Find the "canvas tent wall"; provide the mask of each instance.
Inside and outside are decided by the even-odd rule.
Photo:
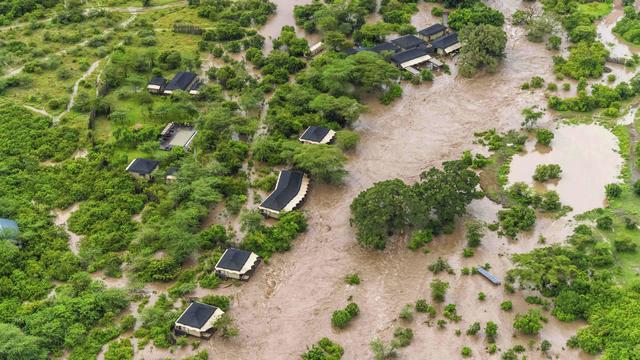
[[[147,88],[149,92],[159,94],[163,92],[166,84],[166,80],[162,77],[153,77],[149,82]]]
[[[418,32],[418,36],[425,41],[430,42],[446,34],[447,29],[444,25],[440,24],[435,24],[423,29]]]
[[[207,338],[213,334],[215,322],[225,313],[218,308],[213,306],[197,302],[192,302],[185,310],[174,324],[174,330],[178,336],[186,334],[198,337]]]
[[[303,172],[299,171],[283,170],[279,174],[275,189],[258,207],[265,215],[278,218],[281,213],[285,213],[294,210],[303,200],[308,189],[309,179]]]
[[[241,280],[248,280],[259,264],[261,259],[257,254],[247,251],[234,248],[228,248],[223,254],[215,266],[215,271],[218,276],[222,278],[229,278]]]

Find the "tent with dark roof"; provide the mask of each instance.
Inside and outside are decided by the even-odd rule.
[[[405,68],[423,63],[428,61],[431,59],[431,55],[434,53],[434,49],[430,47],[420,47],[401,52],[396,54],[391,57],[391,61],[401,68]]]
[[[300,142],[311,144],[326,144],[330,142],[336,136],[336,132],[328,128],[319,126],[309,126],[302,134],[299,138]]]
[[[126,170],[134,175],[146,178],[149,178],[151,174],[158,166],[159,162],[154,160],[142,158],[136,158],[127,166]]]
[[[234,248],[228,248],[224,253],[215,266],[216,275],[222,278],[230,278],[242,280],[248,280],[257,267],[261,260],[259,256],[252,252]]]
[[[153,78],[148,82],[148,84],[147,88],[149,92],[159,94],[163,92],[166,85],[166,79],[162,77],[158,76]]]
[[[187,91],[197,80],[197,75],[192,72],[178,72],[169,82],[166,86],[164,90],[164,94],[171,94],[177,90]]]
[[[408,34],[410,35],[405,35],[390,41],[394,44],[401,49],[406,50],[426,45],[424,41],[414,35]]]
[[[278,218],[281,213],[285,213],[294,210],[296,207],[304,198],[308,189],[309,179],[302,171],[282,170],[279,174],[275,190],[257,207],[265,214],[272,217]]]
[[[432,42],[431,44],[434,49],[436,49],[437,53],[441,55],[447,55],[459,50],[462,46],[458,39],[458,34],[454,32],[446,35]]]
[[[216,320],[220,318],[224,313],[222,310],[214,306],[197,302],[192,302],[185,310],[174,324],[174,330],[177,335],[191,335],[204,338],[209,338],[215,330],[214,327]]]
[[[437,23],[421,30],[418,32],[418,36],[425,41],[429,42],[441,37],[446,34],[447,29],[443,24]]]

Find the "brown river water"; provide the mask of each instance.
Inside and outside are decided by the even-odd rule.
[[[389,107],[381,105],[374,99],[367,101],[369,111],[361,116],[355,127],[362,137],[358,148],[349,155],[348,176],[343,186],[337,187],[314,183],[303,209],[309,218],[309,230],[297,239],[291,251],[273,256],[267,264],[263,264],[249,282],[213,290],[197,289],[197,297],[211,293],[232,295],[234,299],[230,312],[240,329],[240,336],[229,340],[214,337],[200,345],[200,349],[207,349],[212,359],[294,359],[325,335],[345,347],[344,359],[371,359],[369,343],[377,337],[389,342],[396,326],[407,326],[413,329],[415,336],[411,345],[398,351],[402,359],[458,359],[462,346],[472,347],[474,359],[498,358],[485,352],[486,340],[482,337],[454,336],[455,328],[464,330],[475,321],[495,321],[499,327],[498,347],[504,350],[516,344],[526,345],[530,338],[514,334],[512,326],[514,315],[527,309],[521,294],[507,295],[503,287],[495,287],[480,278],[460,275],[460,267],[490,263],[495,274],[501,279],[512,265],[508,258],[510,254],[529,251],[539,246],[538,237],[543,234],[549,243],[561,242],[572,230],[573,222],[567,217],[557,220],[541,217],[533,231],[522,235],[518,241],[509,241],[489,231],[473,258],[463,258],[464,232],[461,220],[453,234],[437,237],[429,246],[430,254],[406,250],[407,235],[396,236],[385,251],[374,251],[361,248],[356,242],[354,231],[349,224],[349,206],[353,198],[376,182],[396,177],[412,183],[423,170],[460,157],[465,149],[480,150],[474,143],[474,132],[495,128],[501,131],[520,127],[522,108],[546,103],[542,92],[520,91],[520,85],[535,75],[553,79],[551,54],[542,45],[527,42],[522,29],[507,25],[507,56],[497,74],[482,74],[471,80],[456,76],[455,60],[449,60],[453,75],[439,75],[432,84],[413,85],[403,82],[404,96]],[[424,315],[417,315],[411,324],[398,320],[398,314],[403,306],[420,298],[430,299],[429,283],[435,276],[451,283],[446,303],[455,303],[462,318],[459,324],[450,324],[443,330],[427,324]],[[562,359],[586,359],[591,358],[574,350],[564,350],[566,341],[583,323],[560,323],[548,314],[549,320],[535,342],[547,339],[553,343],[552,352]],[[360,306],[361,312],[346,329],[338,331],[330,327],[331,312],[346,305],[350,297]],[[260,32],[264,35],[277,35],[282,24],[292,24],[291,10],[297,2],[282,0],[278,2],[278,14]],[[471,203],[468,216],[492,223],[500,207],[484,198]],[[195,352],[189,347],[171,352],[149,347],[136,353],[136,359],[181,358]],[[457,275],[434,275],[426,269],[439,256],[447,258]],[[524,4],[517,0],[497,1],[489,2],[509,15]],[[343,277],[352,271],[361,274],[362,284],[355,286],[344,285]],[[602,181],[613,182],[617,174],[601,168],[590,169],[601,174]],[[499,303],[505,299],[514,301],[514,311],[507,313],[499,310]],[[414,16],[414,22],[429,24],[430,14]],[[526,351],[529,359],[544,359],[539,351]],[[551,116],[546,114],[540,123],[549,127]],[[480,291],[488,294],[485,302],[476,300]]]

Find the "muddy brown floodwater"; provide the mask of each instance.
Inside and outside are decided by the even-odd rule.
[[[605,195],[604,188],[607,184],[621,181],[615,178],[620,174],[623,161],[617,151],[619,147],[617,138],[604,127],[596,125],[564,125],[554,130],[555,136],[549,152],[547,147],[537,148],[534,139],[528,142],[524,153],[515,155],[511,163],[511,171],[509,175],[509,183],[524,182],[542,190],[545,189],[557,191],[563,204],[571,206],[574,214],[579,214],[605,205]],[[559,164],[562,170],[561,179],[555,184],[550,183],[544,184],[535,183],[532,179],[536,166],[541,164]]]
[[[375,182],[396,177],[412,183],[424,169],[461,156],[464,150],[475,149],[474,132],[495,128],[501,131],[520,127],[522,108],[546,103],[542,92],[527,92],[519,90],[521,84],[537,75],[553,79],[551,54],[541,45],[526,41],[522,29],[507,25],[507,57],[497,73],[466,80],[455,75],[455,60],[449,60],[453,75],[439,75],[432,84],[413,85],[403,82],[404,96],[389,107],[380,105],[374,98],[367,102],[369,111],[361,116],[355,127],[362,137],[357,150],[350,155],[347,167],[349,174],[343,186],[338,187],[315,183],[303,208],[308,215],[310,229],[296,240],[291,251],[273,256],[267,264],[263,264],[249,282],[236,286],[197,292],[233,295],[234,299],[230,312],[240,329],[240,336],[229,340],[214,337],[199,346],[216,359],[294,359],[325,335],[345,347],[344,359],[370,359],[369,342],[377,337],[389,341],[396,326],[410,326],[416,335],[413,344],[399,351],[405,359],[456,359],[465,345],[473,349],[474,359],[488,359],[485,339],[454,335],[454,329],[465,329],[475,321],[496,321],[499,327],[498,347],[503,349],[528,342],[529,338],[520,336],[513,338],[512,324],[515,313],[525,311],[527,306],[522,300],[522,294],[508,295],[502,287],[494,287],[479,277],[466,277],[459,274],[460,267],[490,263],[495,274],[502,278],[511,266],[509,254],[528,251],[539,246],[538,237],[542,233],[549,243],[562,242],[575,225],[566,217],[559,220],[540,218],[534,231],[522,235],[518,241],[508,241],[489,231],[473,258],[465,259],[461,255],[464,244],[463,221],[459,221],[455,233],[433,239],[429,254],[406,250],[406,235],[395,237],[385,251],[374,251],[361,248],[356,242],[354,231],[349,224],[349,206],[353,198]],[[403,305],[430,296],[429,283],[435,276],[426,269],[439,255],[446,258],[457,271],[457,275],[437,275],[451,284],[446,303],[457,303],[463,321],[444,330],[425,324],[425,317],[419,314],[412,323],[404,323],[397,319]],[[564,359],[590,358],[576,351],[563,349],[568,338],[573,335],[581,323],[561,323],[551,316],[537,340],[546,339],[553,343],[552,352]],[[345,330],[337,331],[330,326],[331,312],[345,306],[350,296],[360,307],[361,313]],[[278,2],[278,13],[261,32],[264,36],[277,34],[281,25],[291,22],[290,12],[296,2],[282,0]],[[484,199],[471,203],[468,215],[490,222],[500,207]],[[137,359],[180,358],[194,351],[187,347],[172,353],[149,348],[135,355]],[[508,15],[524,4],[520,1],[490,1]],[[359,286],[345,286],[343,279],[346,273],[358,272],[363,280]],[[514,300],[515,310],[510,313],[499,311],[499,303],[504,299]],[[528,359],[542,359],[540,351],[527,351]],[[487,293],[487,301],[476,300],[480,291]],[[551,117],[546,114],[541,123],[548,125]],[[414,21],[430,21],[429,16],[419,17]]]

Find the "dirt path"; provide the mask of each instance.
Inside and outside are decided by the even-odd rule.
[[[46,110],[43,109],[39,109],[29,105],[23,105],[23,107],[31,111],[44,116],[51,118],[53,118],[53,115],[49,114]]]
[[[92,74],[98,67],[102,59],[100,59],[91,64],[91,66],[83,74],[74,84],[72,93],[68,104],[67,105],[65,110],[61,113],[53,118],[54,125],[59,123],[62,118],[68,113],[70,112],[75,103],[75,99],[78,93],[79,83]]]
[[[79,249],[81,238],[82,237],[69,230],[68,225],[68,221],[72,214],[79,209],[80,203],[76,203],[66,209],[58,209],[53,211],[55,218],[53,223],[61,227],[62,227],[69,237],[69,248],[75,255],[79,255]]]
[[[433,277],[426,267],[439,256],[447,257],[454,268],[490,262],[496,274],[502,277],[511,265],[505,254],[527,251],[537,246],[538,235],[543,232],[549,242],[561,242],[572,229],[569,220],[540,219],[538,229],[513,243],[489,234],[474,258],[462,259],[463,235],[461,224],[454,234],[437,238],[430,246],[430,255],[406,250],[404,236],[382,253],[363,249],[356,243],[353,230],[349,225],[349,205],[356,195],[377,181],[398,177],[409,182],[415,181],[422,170],[460,156],[464,150],[473,148],[474,132],[495,128],[503,130],[519,127],[521,108],[546,103],[543,94],[519,91],[520,85],[535,75],[553,77],[551,54],[543,46],[526,42],[522,29],[507,27],[509,39],[507,57],[498,74],[480,76],[471,80],[445,75],[437,77],[434,83],[416,86],[405,83],[403,98],[390,106],[380,105],[374,100],[368,102],[369,110],[355,125],[362,141],[348,163],[349,174],[343,187],[315,184],[304,207],[309,219],[309,231],[297,240],[290,252],[275,255],[248,283],[215,291],[235,296],[231,312],[241,330],[239,337],[228,341],[216,338],[200,344],[219,359],[295,359],[308,346],[326,335],[346,347],[344,359],[371,358],[368,343],[378,336],[388,341],[395,327],[400,325],[397,315],[403,305],[419,298],[429,298],[428,284]],[[514,299],[517,311],[525,311],[520,295],[510,296],[478,278],[440,276],[452,284],[447,301],[457,303],[464,321],[443,331],[423,324],[423,317],[409,325],[415,332],[414,343],[400,352],[407,358],[422,358],[427,354],[434,359],[458,358],[463,344],[472,347],[476,358],[488,358],[482,341],[454,336],[453,329],[465,329],[471,322],[492,320],[499,323],[501,334],[497,345],[504,349],[516,343],[525,344],[527,339],[511,339],[513,315],[500,312],[498,304],[504,298]],[[361,314],[347,330],[335,331],[328,320],[333,310],[344,307],[351,295],[361,308]],[[551,341],[558,352],[580,324],[562,324],[552,318],[540,336]],[[498,207],[484,199],[471,205],[470,214],[482,218],[493,218]],[[364,280],[361,285],[353,287],[343,284],[343,276],[356,270]],[[166,353],[146,349],[137,358],[161,357]],[[478,291],[486,292],[488,300],[481,304],[476,300]],[[174,352],[173,357],[181,358],[189,350]],[[579,358],[577,351],[561,357]],[[539,359],[539,354],[529,352],[529,359]],[[505,6],[519,5],[520,1],[508,1]]]

